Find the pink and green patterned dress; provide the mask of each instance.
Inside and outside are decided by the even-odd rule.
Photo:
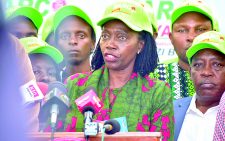
[[[125,117],[127,118],[128,131],[155,132],[162,132],[163,137],[163,141],[173,141],[174,129],[173,108],[172,97],[170,89],[168,85],[160,80],[152,79],[151,80],[149,76],[143,77],[135,73],[132,74],[129,81],[121,88],[113,89],[109,89],[108,82],[108,68],[103,67],[93,72],[82,74],[76,74],[69,77],[66,82],[67,83],[68,93],[72,104],[71,109],[68,113],[65,122],[65,130],[71,132],[76,132],[82,131],[84,126],[83,122],[84,120],[83,115],[79,112],[77,107],[74,101],[80,96],[85,93],[86,89],[94,88],[99,98],[103,101],[104,105],[103,109],[93,117],[97,120],[107,120],[112,118]],[[109,96],[114,100],[109,101]]]

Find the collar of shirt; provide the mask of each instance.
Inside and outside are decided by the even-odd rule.
[[[209,114],[213,112],[218,111],[219,107],[219,105],[212,107],[207,110],[205,114],[204,114],[198,109],[197,109],[195,101],[196,101],[196,92],[193,96],[188,109],[187,110],[186,114],[190,114],[193,113],[197,114],[201,116],[203,116],[207,114]]]
[[[186,112],[180,133],[178,137],[178,141],[212,141],[213,139],[213,130],[211,129],[214,129],[216,121],[216,115],[218,111],[219,107],[219,106],[212,107],[207,110],[205,114],[204,114],[199,110],[196,107],[195,100],[196,102],[196,94],[194,94],[188,109]]]

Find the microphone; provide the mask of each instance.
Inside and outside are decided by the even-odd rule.
[[[116,118],[112,119],[115,120],[119,123],[120,127],[120,132],[128,132],[127,121],[125,116],[123,117]]]
[[[76,106],[77,104],[78,109],[82,114],[83,112],[84,118],[84,133],[85,137],[97,135],[97,134],[99,131],[99,126],[97,122],[92,122],[93,118],[93,116],[101,110],[103,106],[103,102],[98,98],[95,92],[91,87],[86,93],[77,99],[75,100]]]
[[[41,101],[42,100],[44,96],[40,89],[41,88],[35,80],[32,80],[27,83],[23,85],[19,88],[20,90],[21,95],[22,93],[22,104],[26,106],[32,103]]]
[[[97,113],[101,110],[103,106],[103,102],[101,101],[100,100],[93,89],[92,88],[88,90],[85,94],[81,96],[77,99],[75,100],[76,106],[77,104],[78,109],[82,114],[84,109],[84,108],[88,106],[93,108],[93,112],[96,113]]]
[[[48,92],[43,99],[41,106],[41,109],[39,114],[39,118],[40,122],[47,122],[45,121],[49,118],[49,114],[51,115],[50,120],[52,129],[54,129],[55,128],[58,116],[63,119],[65,118],[67,110],[69,109],[70,105],[69,99],[66,94],[67,92],[65,85],[60,82],[53,82],[48,84]]]
[[[37,82],[37,84],[41,91],[44,96],[47,94],[48,90],[48,84],[43,82]]]
[[[113,134],[120,131],[120,125],[118,121],[111,119],[112,120],[105,121],[104,126],[103,124],[103,128],[105,128],[105,133],[109,135]]]

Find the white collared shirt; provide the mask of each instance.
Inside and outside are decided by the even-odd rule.
[[[219,105],[208,109],[204,115],[200,110],[199,111],[196,107],[196,102],[195,104],[196,98],[196,94],[195,94],[192,99],[188,109],[185,116],[183,123],[178,139],[178,141],[212,141],[213,139],[213,135],[216,121],[216,117],[218,110]]]

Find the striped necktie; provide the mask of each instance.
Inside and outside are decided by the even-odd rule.
[[[222,97],[220,101],[219,108],[216,119],[216,123],[214,132],[214,136],[213,141],[225,141],[225,92],[224,92]]]

